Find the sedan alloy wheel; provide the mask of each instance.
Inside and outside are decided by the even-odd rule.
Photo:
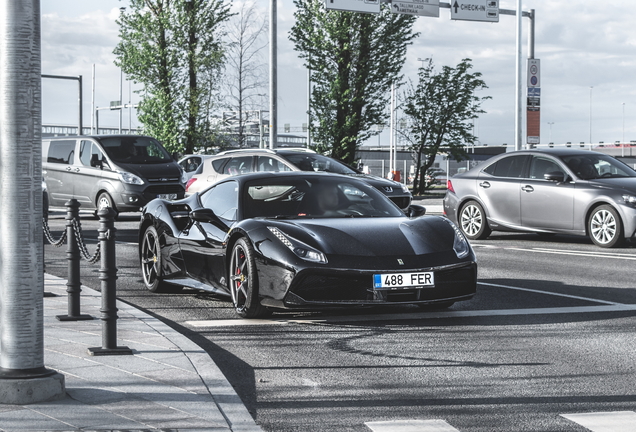
[[[588,230],[590,238],[596,245],[609,248],[614,247],[619,245],[623,239],[623,229],[621,221],[615,209],[608,205],[603,205],[596,208],[591,215],[588,224]]]
[[[471,240],[479,239],[483,239],[489,236],[491,232],[485,217],[485,213],[481,205],[475,201],[470,201],[464,205],[461,210],[459,219],[461,231]]]

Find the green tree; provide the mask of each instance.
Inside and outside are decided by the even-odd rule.
[[[474,91],[488,88],[478,72],[470,73],[472,59],[464,59],[455,67],[444,66],[440,72],[436,72],[432,60],[427,58],[427,64],[419,69],[417,84],[409,83],[401,98],[403,102],[403,111],[407,119],[407,129],[403,135],[410,143],[414,153],[416,170],[413,186],[413,194],[422,193],[427,186],[422,177],[432,165],[441,147],[452,158],[459,161],[467,158],[465,149],[467,144],[473,144],[477,138],[472,134],[472,119],[485,112],[481,108],[481,101],[491,98],[489,96],[477,97]]]
[[[412,16],[392,13],[388,5],[382,4],[381,14],[370,14],[325,10],[323,0],[293,0],[297,8],[295,13],[296,21],[291,31],[290,38],[312,72],[312,90],[310,100],[310,116],[316,121],[309,125],[317,152],[326,153],[349,164],[354,162],[356,150],[360,144],[378,132],[372,129],[373,125],[384,123],[388,116],[386,109],[390,97],[389,92],[391,84],[402,79],[399,74],[404,62],[407,47],[417,35],[411,30],[416,18]]]
[[[209,113],[215,105],[219,79],[224,57],[222,24],[230,18],[229,5],[220,0],[130,0],[128,9],[122,13],[117,21],[120,27],[120,42],[114,50],[116,57],[115,64],[135,82],[143,84],[142,97],[139,106],[139,120],[144,126],[145,132],[161,140],[171,152],[191,153],[196,146],[202,145],[210,134]]]

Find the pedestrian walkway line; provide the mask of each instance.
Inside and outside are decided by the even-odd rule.
[[[365,422],[365,425],[374,432],[460,432],[443,420],[435,419],[429,420],[401,420],[387,421]]]
[[[636,431],[636,412],[630,411],[619,411],[615,412],[601,412],[587,413],[565,414],[561,414],[561,416],[586,428],[593,432],[632,432]]]

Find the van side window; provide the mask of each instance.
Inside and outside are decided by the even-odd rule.
[[[74,164],[74,153],[76,141],[74,140],[61,140],[59,141],[51,141],[49,147],[47,158],[47,162],[51,163],[68,164]]]
[[[104,162],[103,154],[99,148],[96,144],[90,141],[81,141],[80,148],[80,159],[83,165],[90,167],[92,158],[97,160],[95,161]],[[96,157],[92,156],[96,154]]]

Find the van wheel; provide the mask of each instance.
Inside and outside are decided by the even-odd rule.
[[[95,214],[97,217],[97,212],[102,209],[108,207],[112,208],[115,212],[115,218],[116,220],[118,216],[118,212],[115,206],[112,197],[106,192],[104,192],[99,195],[96,203],[97,205],[97,211],[96,209]]]

